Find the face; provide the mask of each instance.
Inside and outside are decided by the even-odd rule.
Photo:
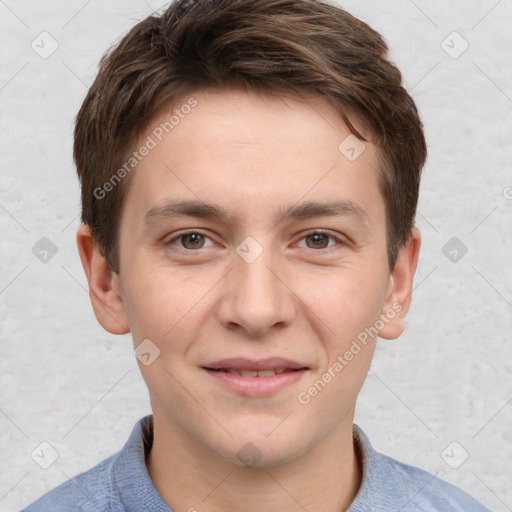
[[[401,314],[396,300],[397,284],[388,268],[384,201],[379,188],[376,148],[368,142],[355,160],[362,147],[356,143],[334,109],[322,100],[311,96],[278,97],[245,92],[212,90],[191,95],[197,102],[167,134],[156,129],[173,114],[167,108],[156,117],[141,142],[151,137],[156,144],[139,162],[126,195],[120,226],[120,275],[114,275],[114,289],[119,296],[119,309],[113,313],[130,328],[136,348],[145,340],[145,364],[138,363],[148,387],[155,419],[184,439],[235,463],[240,463],[239,450],[250,441],[258,448],[263,464],[271,465],[292,460],[352,425],[356,397],[369,370],[375,344],[375,326],[382,336],[394,337]],[[191,101],[189,96],[174,104],[174,109]]]

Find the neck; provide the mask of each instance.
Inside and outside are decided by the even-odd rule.
[[[153,445],[146,461],[149,474],[162,499],[174,510],[196,512],[262,512],[270,510],[279,510],[283,512],[302,510],[321,510],[325,512],[341,512],[346,510],[357,494],[362,481],[362,467],[354,446],[352,434],[352,418],[327,436],[311,450],[288,462],[270,467],[244,467],[227,461],[204,446],[192,440],[175,426],[166,422],[163,415],[154,415],[154,430]]]

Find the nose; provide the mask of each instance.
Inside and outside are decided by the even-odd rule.
[[[224,327],[233,330],[241,330],[253,337],[260,337],[275,329],[282,328],[290,324],[296,314],[296,302],[294,293],[286,278],[283,264],[279,265],[270,249],[264,249],[262,253],[255,261],[249,262],[236,254],[234,256],[234,267],[227,275],[224,281],[221,299],[217,312],[219,320]]]

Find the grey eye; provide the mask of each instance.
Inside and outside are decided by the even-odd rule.
[[[194,249],[203,248],[205,241],[205,236],[199,233],[187,233],[189,234],[182,235],[179,239],[184,248],[190,249]]]
[[[306,241],[306,247],[316,249],[323,249],[329,247],[329,241],[337,239],[333,236],[326,233],[317,232],[319,233],[314,233],[307,235],[302,239]]]

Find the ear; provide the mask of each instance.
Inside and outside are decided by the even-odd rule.
[[[91,234],[89,225],[81,224],[77,232],[77,244],[81,260],[89,284],[89,294],[95,315],[98,321],[104,329],[113,334],[125,334],[130,332],[125,309],[120,291],[119,275],[113,272],[104,258]]]
[[[385,339],[394,339],[399,337],[403,333],[404,327],[404,320],[410,306],[411,300],[413,280],[417,266],[420,247],[421,245],[421,236],[419,230],[413,226],[408,241],[404,244],[400,250],[393,269],[390,274],[388,292],[385,304],[381,318],[384,324],[383,328],[379,330],[378,336]]]

